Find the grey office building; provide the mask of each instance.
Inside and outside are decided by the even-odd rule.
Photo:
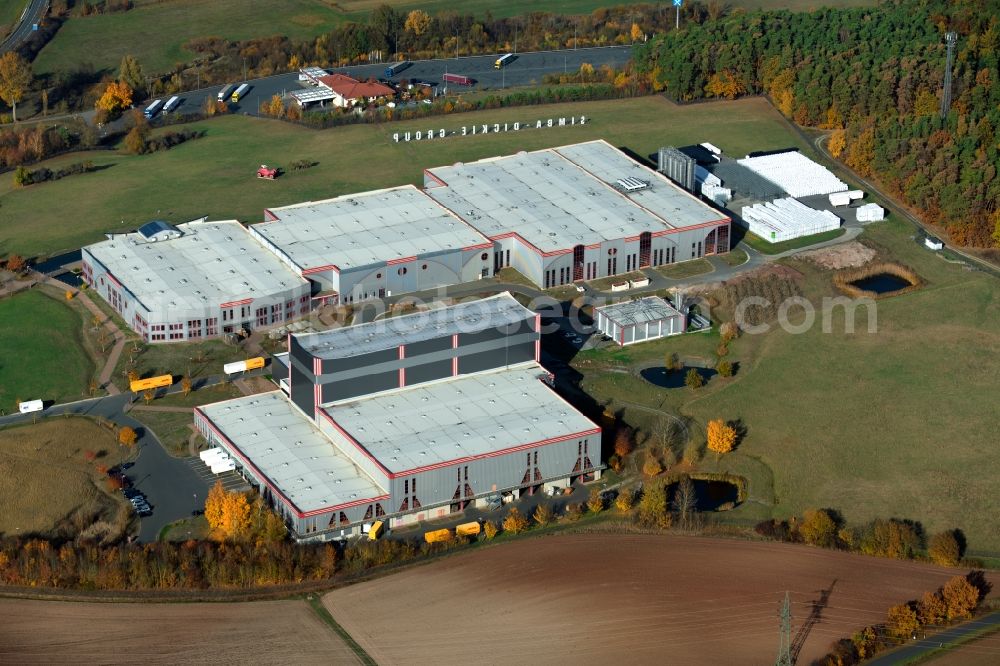
[[[283,383],[289,390],[196,407],[194,422],[211,443],[229,451],[239,470],[275,504],[299,540],[328,539],[356,533],[364,523],[379,519],[398,525],[440,516],[499,499],[600,476],[600,429],[560,397],[549,387],[550,375],[538,364],[540,319],[507,294],[372,323],[289,338],[288,375]]]

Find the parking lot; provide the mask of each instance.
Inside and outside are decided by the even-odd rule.
[[[206,485],[210,487],[214,486],[217,481],[222,481],[223,488],[227,491],[234,492],[243,492],[248,491],[252,488],[241,475],[235,471],[230,471],[219,474],[213,474],[208,466],[198,458],[193,457],[185,459],[185,463],[189,464],[196,476]]]
[[[605,65],[618,69],[631,59],[632,47],[627,45],[537,52],[518,53],[516,59],[507,66],[499,70],[493,66],[498,54],[415,61],[391,80],[396,82],[415,79],[439,86],[445,73],[460,74],[472,78],[476,84],[471,88],[460,86],[449,91],[453,93],[465,90],[501,89],[518,86],[541,85],[544,75],[577,72],[583,63],[590,63],[596,70]],[[284,96],[293,91],[304,89],[296,72],[249,80],[250,88],[238,103],[231,104],[231,109],[238,113],[257,115],[261,104],[276,94]],[[182,99],[174,112],[188,114],[198,113],[203,110],[206,98],[215,98],[224,86],[220,85],[177,94]],[[379,63],[331,69],[327,71],[346,74],[360,80],[384,78],[384,71],[388,63]],[[165,102],[170,95],[162,97]]]

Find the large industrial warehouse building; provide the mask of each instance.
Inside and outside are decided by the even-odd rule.
[[[600,470],[600,429],[556,394],[546,383],[551,376],[538,364],[539,318],[506,293],[486,299],[321,333],[289,337],[289,397],[283,390],[195,408],[195,423],[212,445],[220,446],[234,458],[240,471],[278,508],[299,540],[336,538],[358,532],[362,524],[379,518],[398,525],[459,511],[468,505],[598,477]]]
[[[252,237],[238,221],[211,222],[197,221],[174,226],[156,220],[131,233],[112,236],[107,240],[82,249],[82,276],[146,342],[173,342],[206,338],[273,325],[299,317],[309,311],[310,285]]]
[[[265,210],[266,222],[250,226],[250,232],[297,273],[311,280],[318,296],[346,303],[468,282],[489,276],[492,243],[414,186],[403,186]]]
[[[603,140],[589,142],[426,170],[424,184],[428,194],[495,243],[493,269],[512,266],[543,288],[635,271],[643,267],[664,265],[729,251],[730,219],[687,192],[661,174],[638,163]]]
[[[150,342],[186,340],[281,323],[309,312],[315,304],[359,302],[475,281],[511,265],[542,288],[626,273],[729,251],[730,219],[653,170],[643,166],[604,141],[594,141],[425,171],[425,191],[408,185],[265,210],[265,221],[245,229],[236,222],[189,224],[177,239],[160,230],[147,239],[143,230],[85,248],[85,278]]]

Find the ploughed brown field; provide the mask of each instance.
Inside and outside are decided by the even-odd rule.
[[[208,663],[301,664],[358,664],[354,654],[318,616],[302,601],[230,603],[91,603],[0,599],[0,663],[20,664],[61,663],[124,663],[147,664]]]
[[[464,554],[328,593],[323,601],[335,618],[380,664],[579,663],[770,664],[775,660],[779,636],[779,606],[788,590],[792,603],[792,636],[799,663],[807,664],[826,653],[834,641],[883,618],[888,607],[935,589],[960,571],[919,563],[880,559],[802,546],[678,536],[565,535],[525,540]]]

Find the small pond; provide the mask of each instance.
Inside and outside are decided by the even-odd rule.
[[[706,512],[718,510],[720,506],[730,503],[734,504],[738,503],[739,495],[737,486],[733,483],[720,480],[703,480],[691,478],[694,487],[697,500],[696,507],[698,511]],[[672,484],[668,489],[668,496],[672,501],[678,484]]]
[[[640,373],[643,379],[660,388],[681,388],[686,386],[685,381],[686,375],[692,367],[685,367],[680,370],[676,370],[668,372],[664,366],[643,369]],[[707,368],[693,367],[699,373],[706,384],[712,378],[718,374],[716,370],[711,368]]]
[[[881,273],[852,282],[851,284],[863,290],[873,292],[880,295],[889,294],[910,287],[911,283],[907,280],[894,274],[886,273]]]

